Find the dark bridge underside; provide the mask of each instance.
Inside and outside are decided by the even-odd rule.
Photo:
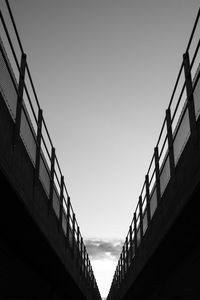
[[[200,218],[197,206],[200,199],[200,187],[199,185],[190,201],[167,234],[157,250],[148,262],[143,270],[135,281],[131,288],[123,299],[125,300],[134,299],[160,299],[158,300],[167,299],[200,299],[200,284],[199,280],[200,276],[200,242],[199,238],[200,234]]]
[[[196,131],[198,137],[195,141],[190,138],[178,163],[176,170],[176,175],[174,181],[169,184],[164,194],[161,202],[146,233],[145,237],[136,255],[134,263],[122,285],[120,293],[116,298],[125,300],[134,299],[162,300],[181,299],[195,300],[200,298],[200,216],[199,212],[200,194],[200,143],[199,139],[200,133],[200,121],[198,121]]]
[[[20,199],[12,188],[2,172],[0,171],[1,200],[0,217],[0,284],[1,288],[0,293],[0,299],[49,299],[84,299],[80,291],[72,279],[68,274],[64,266],[60,261],[55,253],[35,223]]]

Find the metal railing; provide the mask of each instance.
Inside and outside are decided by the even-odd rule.
[[[121,285],[125,279],[129,269],[133,267],[134,258],[156,211],[168,185],[175,178],[176,167],[189,138],[195,142],[197,137],[196,132],[196,124],[200,111],[200,70],[199,66],[200,58],[200,41],[199,37],[200,27],[200,9],[199,9],[191,35],[188,43],[173,91],[163,124],[161,130],[148,171],[145,177],[145,181],[140,194],[138,203],[136,207],[132,221],[116,268],[108,297],[109,300],[114,299],[118,293]],[[192,58],[190,63],[190,56]]]
[[[94,294],[100,299],[100,295],[86,248],[84,244],[67,189],[64,179],[47,126],[43,117],[42,110],[40,106],[27,61],[8,0],[5,0],[5,5],[8,21],[6,22],[1,9],[0,14],[0,66],[1,70],[0,75],[0,91],[10,112],[15,125],[15,129],[13,141],[14,149],[17,145],[20,138],[22,140],[29,156],[35,171],[35,184],[41,183],[48,199],[49,208],[53,210],[58,220],[60,228],[65,236],[66,242],[66,246],[71,250],[71,254],[74,259],[74,263],[76,263],[81,275],[89,286]],[[10,31],[12,31],[12,39]]]

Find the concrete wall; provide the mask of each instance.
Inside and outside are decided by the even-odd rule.
[[[76,258],[72,255],[71,250],[66,244],[66,240],[62,231],[59,227],[58,220],[53,210],[49,209],[48,200],[41,184],[39,183],[36,188],[34,182],[34,169],[21,139],[15,148],[13,145],[14,123],[6,106],[1,93],[0,96],[0,177],[1,195],[0,224],[0,265],[2,266],[0,272],[0,293],[7,293],[7,298],[1,299],[64,299],[96,299],[89,287],[80,275],[80,270]]]
[[[188,142],[176,167],[175,175],[175,179],[169,183],[165,191],[161,202],[157,209],[149,226],[133,261],[130,269],[120,289],[117,293],[115,299],[125,300],[134,299],[200,299],[200,284],[199,286],[200,275],[199,271],[200,267],[200,224],[199,211],[200,187],[200,120],[198,120],[196,131],[197,141],[194,140],[190,137]]]

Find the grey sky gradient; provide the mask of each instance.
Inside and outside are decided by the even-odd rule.
[[[114,240],[108,239],[110,240],[104,240],[96,238],[94,239],[90,238],[85,240],[85,244],[89,255],[92,260],[97,260],[101,259],[104,260],[104,259],[108,260],[108,259],[116,261],[119,259],[119,256],[122,250],[122,248],[124,241],[122,240]]]
[[[199,6],[199,0],[53,0],[10,0],[11,5],[28,60],[38,96],[56,151],[71,198],[72,203],[83,236],[87,239],[95,237],[101,241],[108,239],[125,239],[153,152],[164,117],[181,62],[183,53],[186,47]],[[95,244],[87,242],[93,256],[96,252]]]

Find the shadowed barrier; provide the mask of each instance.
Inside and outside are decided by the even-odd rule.
[[[109,300],[116,299],[126,299],[126,293],[131,287],[131,280],[130,276],[136,280],[134,276],[134,269],[136,270],[137,261],[139,256],[140,248],[145,247],[148,253],[148,245],[145,243],[149,234],[149,244],[151,240],[150,234],[153,236],[154,227],[158,213],[165,205],[167,191],[174,185],[178,185],[177,174],[181,159],[185,149],[189,142],[196,146],[199,139],[197,125],[199,119],[200,107],[200,83],[199,79],[200,75],[200,50],[200,41],[199,37],[200,27],[200,11],[199,9],[195,22],[183,59],[167,110],[165,117],[149,168],[145,177],[145,181],[139,196],[139,200],[134,213],[133,217],[118,263],[113,279],[108,298]],[[141,269],[145,266],[141,259]],[[182,201],[178,197],[175,202]],[[196,165],[193,172],[197,172]],[[125,283],[130,281],[129,286]],[[135,272],[139,274],[141,270]],[[182,173],[187,172],[185,169]]]
[[[66,265],[66,270],[77,283],[77,286],[85,299],[101,299],[88,254],[82,238],[75,214],[72,207],[70,198],[52,141],[46,124],[43,116],[43,112],[40,106],[27,61],[8,0],[1,4],[0,19],[0,86],[1,102],[2,112],[6,106],[5,114],[9,117],[1,118],[1,155],[0,164],[2,172],[23,202],[31,216],[36,219],[36,223],[41,225],[43,231],[52,244],[51,238],[55,238],[56,235],[62,236],[62,244],[54,246],[64,248],[55,250],[62,253],[62,259],[67,255],[69,262],[69,266]],[[51,236],[49,224],[51,220],[55,219],[56,229],[55,236]],[[38,207],[38,217],[36,214],[36,208],[33,207]],[[21,153],[25,153],[23,157]]]

